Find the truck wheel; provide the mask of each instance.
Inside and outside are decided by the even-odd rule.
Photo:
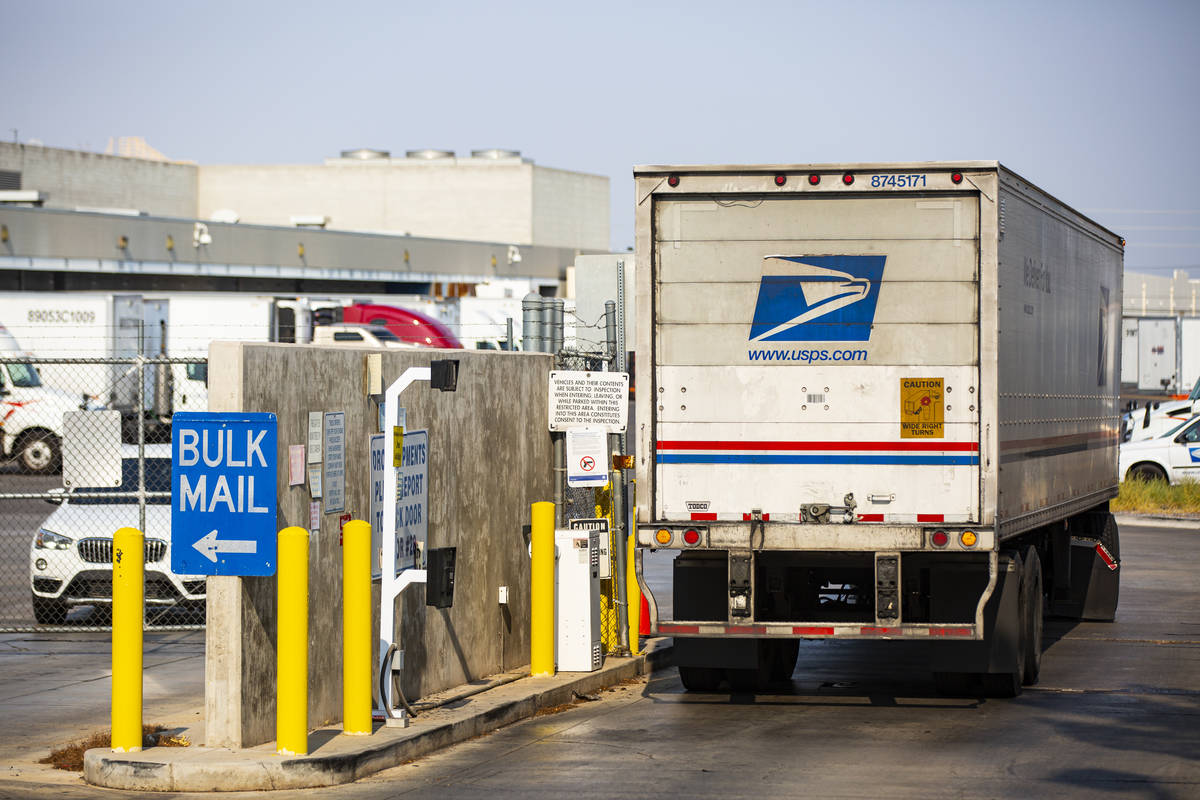
[[[1167,477],[1166,473],[1162,468],[1155,464],[1149,463],[1139,463],[1130,468],[1128,475],[1129,479],[1147,482],[1166,481]]]
[[[53,434],[46,431],[36,431],[25,436],[17,448],[17,459],[21,467],[26,473],[35,474],[50,474],[58,471],[61,465],[61,454],[59,442]]]
[[[63,601],[56,599],[40,597],[36,595],[30,595],[35,619],[37,623],[45,625],[65,623],[68,609]]]
[[[686,690],[696,692],[714,692],[718,687],[722,678],[722,670],[716,668],[679,666],[678,669],[683,686]]]
[[[785,683],[790,681],[796,666],[799,652],[800,640],[795,639],[772,642],[770,681],[774,683]]]
[[[1036,684],[1039,678],[1042,650],[1044,600],[1041,562],[1036,547],[1031,545],[1024,551],[1022,590],[1024,597],[1025,614],[1022,635],[1025,640],[1024,651],[1023,684],[1027,686]]]

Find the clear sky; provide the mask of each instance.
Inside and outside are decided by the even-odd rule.
[[[206,163],[318,163],[344,149],[515,148],[542,165],[607,175],[612,189],[612,246],[622,250],[633,244],[633,164],[996,159],[1127,238],[1126,268],[1163,275],[1183,266],[1200,278],[1200,3],[1195,0],[1107,2],[802,2],[567,2],[237,2],[0,2],[0,137],[102,152],[110,136],[139,135],[170,157]]]

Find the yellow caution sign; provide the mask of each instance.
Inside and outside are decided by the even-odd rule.
[[[901,439],[928,438],[944,438],[944,378],[902,378],[900,382],[900,405]]]
[[[402,461],[404,430],[404,426],[393,426],[392,437],[393,435],[393,467],[396,468],[403,466]]]

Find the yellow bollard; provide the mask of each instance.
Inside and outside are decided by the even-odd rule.
[[[282,755],[304,755],[308,754],[307,733],[308,629],[308,574],[309,532],[302,527],[288,527],[279,532],[278,541],[277,595],[277,690],[276,705],[277,727],[277,752]]]
[[[343,733],[359,735],[372,733],[372,677],[371,538],[371,528],[369,522],[353,520],[343,526]]]
[[[114,752],[136,752],[142,750],[144,575],[144,535],[134,528],[121,528],[114,533],[112,607],[112,730],[111,747]]]
[[[555,672],[554,632],[555,554],[554,530],[555,524],[555,505],[550,502],[532,503],[531,519],[532,523],[531,544],[532,553],[531,578],[531,675],[535,677],[553,676]]]
[[[626,565],[627,593],[627,619],[629,632],[628,636],[629,648],[631,655],[639,655],[639,643],[641,600],[640,587],[637,580],[635,559],[636,555],[636,541],[634,535],[626,535],[627,550]]]

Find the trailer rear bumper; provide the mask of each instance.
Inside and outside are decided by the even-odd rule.
[[[884,626],[835,623],[794,625],[790,623],[774,623],[728,624],[708,622],[664,621],[650,627],[653,634],[677,637],[780,638],[823,639],[830,638],[870,639],[874,640],[901,639],[911,640],[932,639],[947,639],[970,640],[983,638],[979,628],[976,624],[956,625],[921,625],[907,624]]]

